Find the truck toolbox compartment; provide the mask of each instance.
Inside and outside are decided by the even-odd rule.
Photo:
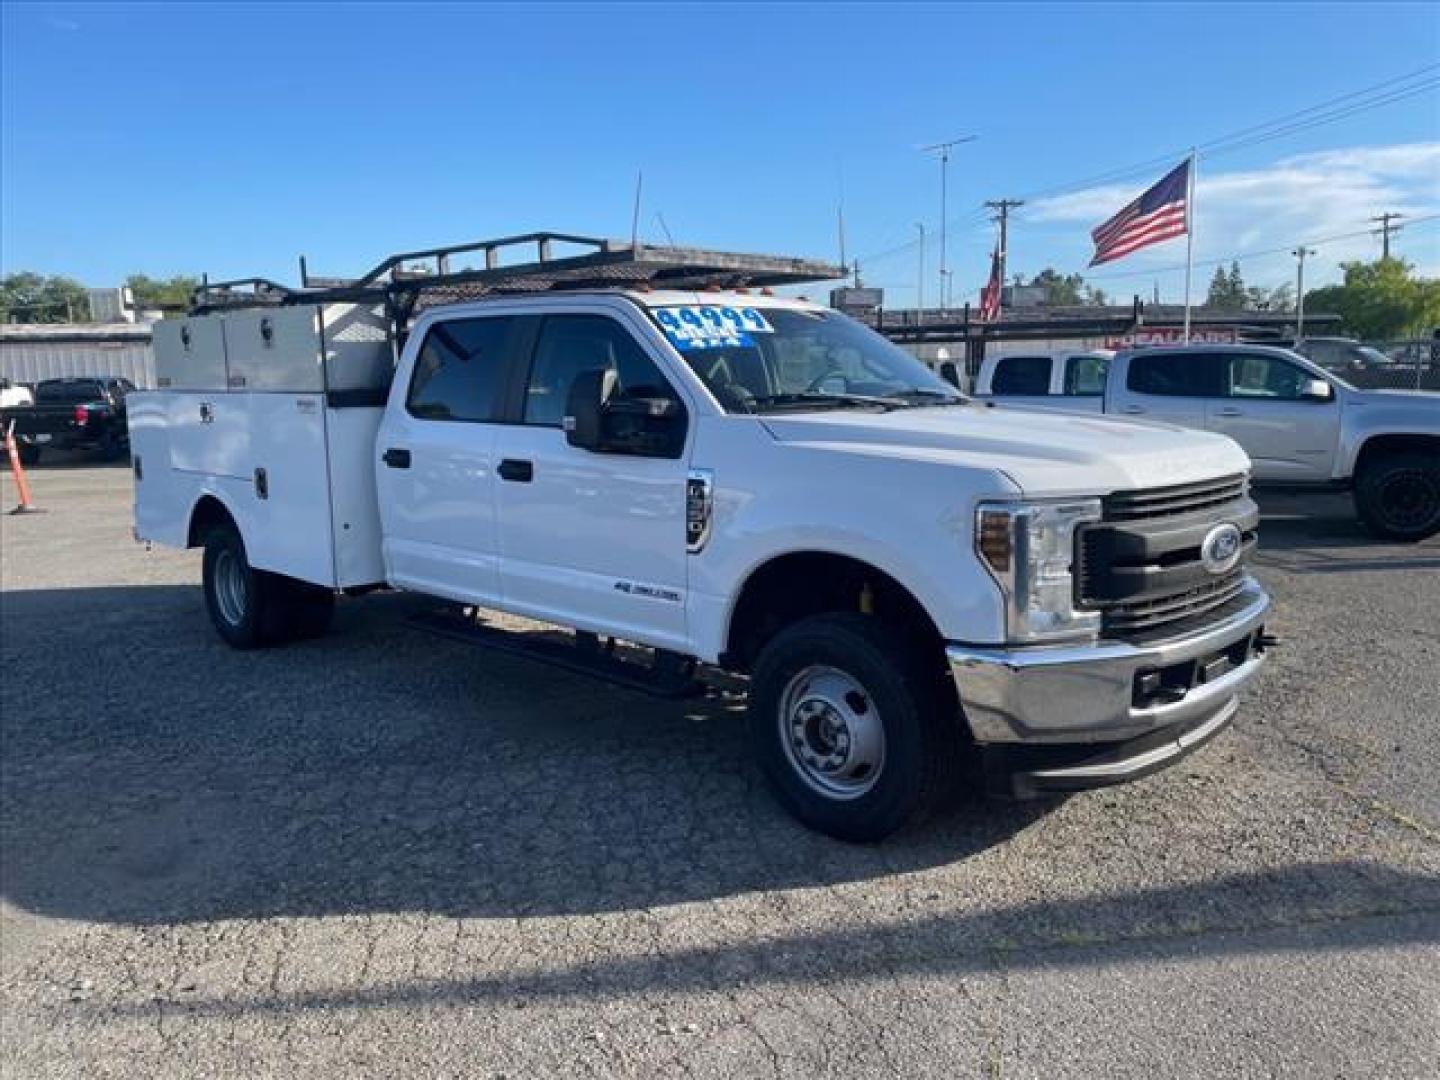
[[[157,388],[167,390],[201,390],[220,391],[225,388],[227,375],[225,345],[220,318],[200,316],[173,320],[162,320],[154,325],[153,343]]]

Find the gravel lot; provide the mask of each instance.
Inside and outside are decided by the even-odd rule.
[[[2,519],[1,968],[4,1074],[11,1077],[420,1075],[516,1078],[555,1075],[1066,1077],[1250,1076],[1432,1078],[1440,1064],[1440,544],[1396,548],[1367,542],[1342,499],[1268,501],[1260,572],[1280,606],[1272,628],[1286,641],[1231,732],[1173,770],[1128,787],[1038,806],[964,806],[876,847],[848,847],[805,832],[773,804],[747,761],[732,707],[721,701],[677,706],[421,634],[403,624],[416,599],[389,595],[343,605],[328,638],[278,651],[241,655],[219,644],[204,616],[196,553],[147,552],[132,542],[126,470],[62,465],[31,473],[44,516]]]

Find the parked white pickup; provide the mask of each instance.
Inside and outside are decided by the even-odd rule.
[[[1360,518],[1378,536],[1413,542],[1440,533],[1440,395],[1425,391],[1361,391],[1300,355],[1284,349],[1250,345],[1192,345],[1110,353],[1009,355],[986,358],[976,381],[977,396],[1022,408],[1112,414],[1162,421],[1224,434],[1239,443],[1251,458],[1257,485],[1351,487]]]
[[[817,305],[750,293],[578,289],[489,299],[424,310],[394,356],[376,311],[355,305],[289,302],[162,323],[155,341],[163,389],[131,397],[137,536],[178,547],[203,546],[205,595],[216,630],[237,648],[323,632],[336,592],[387,586],[566,625],[591,655],[596,635],[648,645],[660,670],[706,664],[749,678],[749,742],[781,800],[807,824],[844,838],[880,838],[943,794],[977,746],[992,783],[1015,796],[1117,783],[1163,768],[1225,728],[1262,660],[1267,597],[1246,570],[1258,513],[1246,490],[1246,457],[1230,439],[1163,426],[998,410],[973,402],[866,327]]]

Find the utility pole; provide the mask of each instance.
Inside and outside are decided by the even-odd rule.
[[[1291,252],[1297,259],[1297,302],[1296,335],[1297,342],[1304,339],[1304,265],[1307,256],[1316,254],[1316,250],[1307,248],[1302,245]]]
[[[1008,250],[1008,216],[1010,210],[1024,205],[1024,200],[1004,199],[998,200],[987,200],[984,205],[997,211],[995,219],[999,226],[999,246],[998,250],[999,264],[999,277],[1002,284],[1006,281],[1006,277]]]
[[[923,321],[924,301],[925,257],[926,230],[923,222],[916,222],[915,226],[919,233],[917,292],[917,311]]]
[[[941,165],[941,209],[940,232],[940,266],[941,298],[942,308],[947,304],[945,284],[948,274],[947,207],[948,165],[951,149],[957,145],[974,141],[976,136],[970,135],[927,146],[921,147],[922,152],[938,152]]]
[[[1392,232],[1398,232],[1403,226],[1396,225],[1392,226],[1390,222],[1405,217],[1402,213],[1386,212],[1369,219],[1380,223],[1381,227],[1375,232],[1382,237],[1382,258],[1386,260],[1390,259],[1390,240]]]

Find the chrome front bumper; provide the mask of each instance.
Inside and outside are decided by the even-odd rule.
[[[1073,752],[1059,754],[1068,764],[1030,770],[1042,787],[1071,788],[1118,782],[1160,769],[1218,733],[1234,715],[1237,696],[1263,665],[1261,633],[1271,600],[1252,578],[1224,616],[1191,633],[1144,644],[1105,642],[1082,646],[994,648],[948,645],[947,656],[959,697],[976,742],[983,746],[1079,748],[1076,744],[1108,744],[1110,753],[1081,759]]]

